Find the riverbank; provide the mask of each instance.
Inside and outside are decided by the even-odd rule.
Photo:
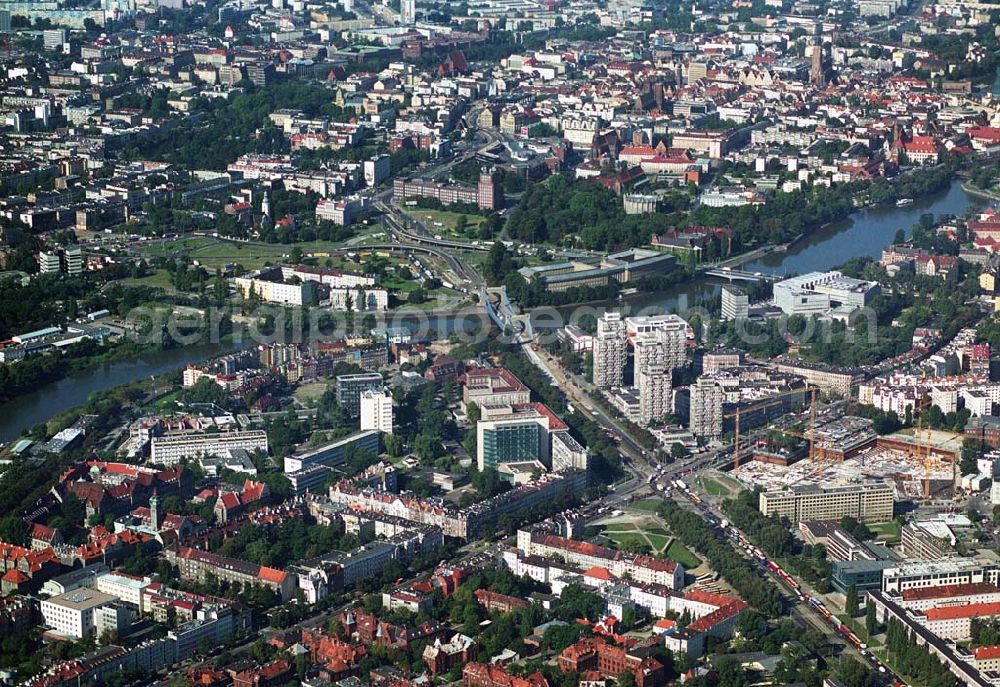
[[[968,182],[963,182],[961,186],[962,190],[967,193],[974,196],[996,202],[1000,202],[1000,195],[979,188]]]

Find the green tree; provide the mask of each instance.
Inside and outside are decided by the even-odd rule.
[[[858,592],[856,586],[852,584],[848,589],[846,594],[845,611],[852,618],[857,616],[859,612]]]
[[[974,474],[978,473],[978,459],[984,455],[986,448],[984,444],[981,440],[972,438],[967,438],[963,442],[959,467],[961,474],[966,475]]]
[[[874,636],[877,626],[876,613],[874,604],[869,602],[866,605],[865,623],[866,631],[869,637]]]

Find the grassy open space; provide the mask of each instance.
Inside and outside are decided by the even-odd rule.
[[[899,522],[895,520],[868,525],[868,528],[880,538],[890,541],[898,541],[901,536],[901,526]]]
[[[181,395],[182,389],[177,389],[160,397],[152,402],[152,407],[161,412],[173,410],[176,408],[175,404]]]
[[[165,290],[172,288],[170,274],[165,270],[156,270],[151,274],[146,276],[133,279],[131,278],[124,280],[124,284],[132,286],[146,286],[156,288],[161,288]]]
[[[715,479],[708,477],[703,477],[701,481],[704,488],[708,494],[715,496],[727,496],[731,491],[724,485]]]
[[[666,556],[671,559],[682,565],[689,570],[701,565],[701,560],[679,541],[675,539],[669,546],[666,551]]]
[[[702,486],[709,495],[725,497],[733,497],[745,488],[736,480],[721,473],[714,473],[710,476],[707,475],[700,478]]]
[[[308,406],[319,399],[324,394],[328,387],[328,382],[317,381],[308,383],[300,384],[295,390],[293,394],[294,399],[299,403]]]
[[[651,498],[635,502],[629,505],[629,507],[634,509],[651,512],[656,512],[659,507],[662,500],[659,498]]]
[[[383,280],[382,284],[385,288],[397,291],[401,293],[408,293],[417,289],[421,285],[417,282],[412,280],[404,280],[395,277]]]
[[[449,234],[458,236],[462,238],[468,238],[469,231],[477,228],[487,220],[484,216],[466,214],[467,229],[465,234],[456,234],[456,227],[461,213],[447,211],[416,208],[412,208],[407,212],[410,216],[423,223],[432,234]]]

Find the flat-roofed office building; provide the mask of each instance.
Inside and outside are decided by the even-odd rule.
[[[804,520],[838,520],[847,515],[864,522],[872,523],[890,520],[893,516],[893,488],[886,483],[876,482],[842,487],[798,486],[788,490],[764,492],[760,495],[759,509],[765,516],[777,515],[793,522]]]

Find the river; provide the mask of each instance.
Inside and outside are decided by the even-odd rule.
[[[986,205],[988,201],[965,194],[959,180],[954,180],[948,189],[918,200],[913,205],[902,208],[886,206],[861,210],[845,220],[828,225],[795,244],[786,252],[774,253],[747,265],[743,269],[776,274],[802,273],[833,268],[856,256],[878,257],[883,247],[890,243],[898,229],[908,232],[923,213],[959,215]],[[199,362],[232,349],[228,347],[204,345],[145,354],[142,359],[121,361],[105,364],[47,385],[0,406],[0,441],[10,441],[23,431],[61,412],[83,404],[91,393],[175,370],[193,362]],[[682,284],[662,292],[637,294],[624,299],[632,310],[651,308],[684,310],[718,294],[722,281],[705,278]],[[445,330],[455,329],[455,324],[442,317],[435,324]],[[576,308],[559,308],[565,316]],[[593,304],[595,308],[603,309],[609,304]]]
[[[9,442],[23,432],[57,414],[84,404],[92,393],[180,369],[191,363],[197,363],[236,350],[240,345],[229,341],[218,344],[206,344],[145,353],[141,358],[109,362],[45,385],[5,403],[0,403],[0,442]],[[419,337],[445,338],[460,329],[469,330],[481,326],[486,315],[462,317],[446,316],[418,319],[412,316],[388,317],[389,326],[407,326]]]
[[[0,405],[0,441],[7,442],[19,436],[21,432],[47,420],[57,414],[84,404],[91,393],[104,390],[145,378],[170,372],[196,362],[233,350],[235,346],[230,344],[192,346],[146,353],[141,358],[105,363],[43,386]]]
[[[803,273],[833,269],[853,257],[867,256],[878,259],[883,248],[890,244],[898,229],[903,229],[908,236],[922,214],[945,215],[962,215],[972,210],[985,207],[989,201],[965,193],[961,188],[961,180],[955,178],[947,189],[920,199],[908,207],[885,206],[862,209],[845,219],[818,229],[783,252],[771,253],[740,268],[748,271],[782,275]],[[625,299],[633,310],[652,307],[683,310],[718,294],[723,280],[704,278],[653,294],[642,294]]]

